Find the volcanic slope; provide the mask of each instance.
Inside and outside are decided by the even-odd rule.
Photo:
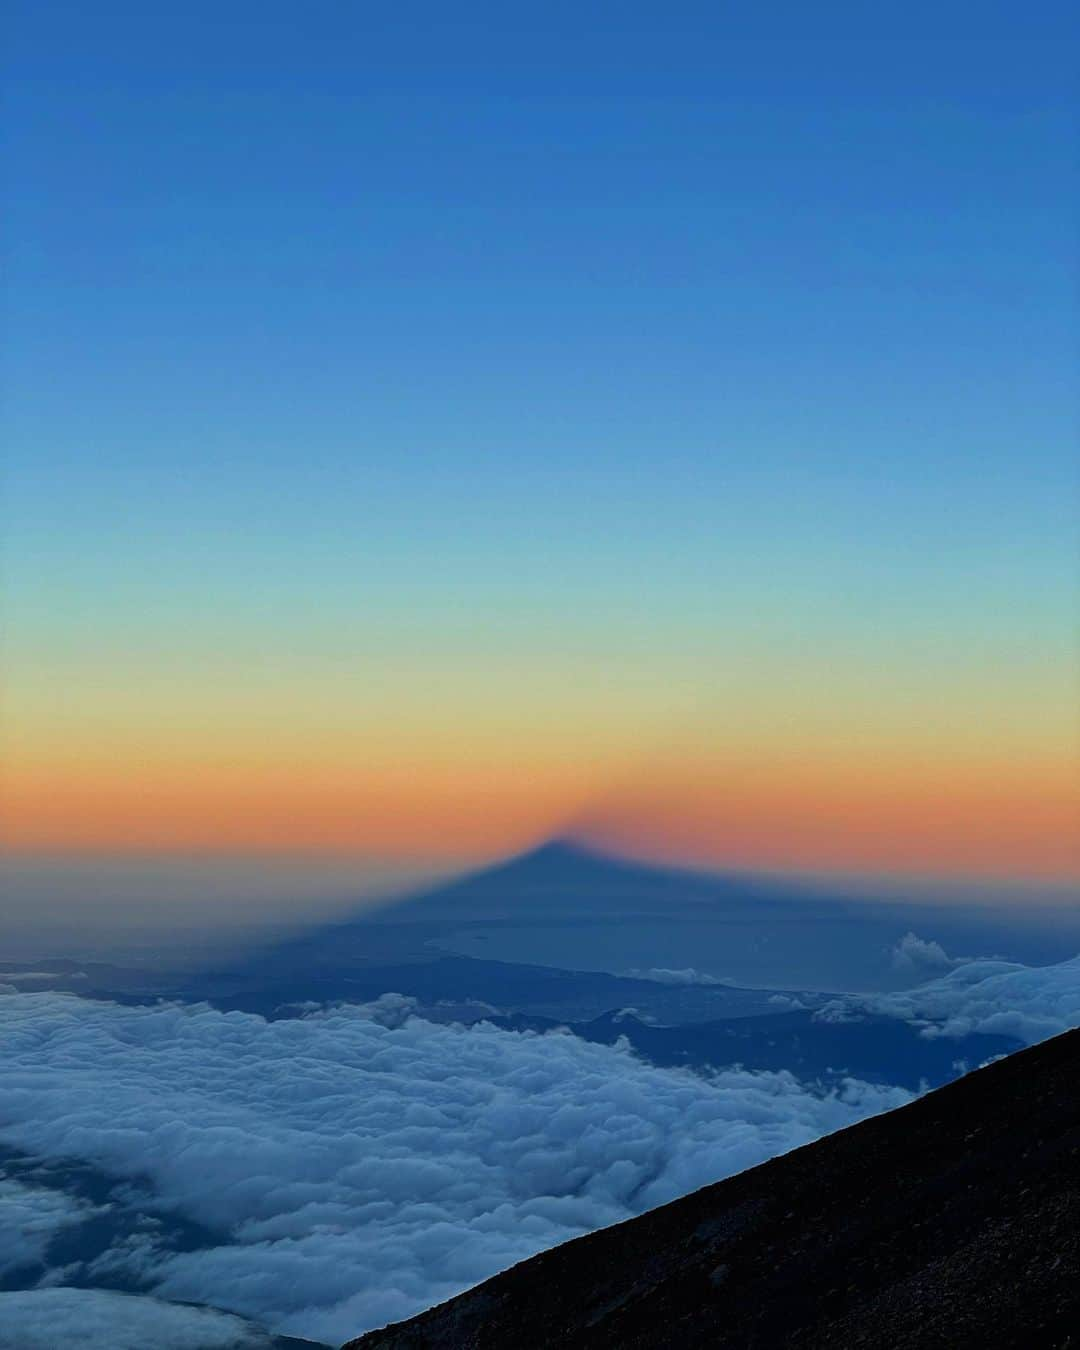
[[[366,1334],[346,1350],[552,1350],[556,1347],[626,1350],[636,1347],[863,1347],[929,1350],[987,1346],[1047,1350],[1080,1348],[1080,1036],[1077,1029],[996,1062],[886,1115],[878,1116],[634,1219],[550,1250],[415,1318]]]

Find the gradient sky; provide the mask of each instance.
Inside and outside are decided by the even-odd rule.
[[[727,865],[1063,878],[1077,873],[1077,89],[1070,7],[954,6],[923,21],[874,6],[744,16],[724,5],[619,5],[495,6],[296,4],[15,4],[7,41],[5,460],[3,487],[3,819],[8,848],[38,853],[312,852],[446,861],[499,854],[567,824],[618,848]]]

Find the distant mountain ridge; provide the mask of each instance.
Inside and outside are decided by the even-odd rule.
[[[871,1119],[634,1219],[550,1250],[419,1316],[352,1340],[347,1350],[598,1350],[797,1347],[801,1350],[965,1350],[991,1346],[1030,1350],[1073,1350],[1080,1332],[1080,1031],[1072,1031],[977,1071],[896,1111]]]

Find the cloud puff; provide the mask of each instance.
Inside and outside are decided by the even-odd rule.
[[[81,1350],[271,1350],[274,1338],[236,1317],[213,1310],[173,1305],[154,1298],[99,1290],[50,1288],[0,1294],[0,1350],[56,1350],[60,1347],[77,1347]]]
[[[159,1203],[218,1232],[218,1242],[194,1251],[167,1250],[148,1231],[107,1254],[110,1262],[163,1297],[229,1308],[287,1333],[336,1342],[390,1320],[405,1317],[557,1242],[632,1215],[909,1099],[906,1091],[847,1080],[838,1092],[813,1091],[789,1074],[726,1069],[708,1078],[643,1063],[623,1043],[608,1047],[571,1036],[430,1023],[411,1014],[409,1001],[394,994],[367,1007],[343,1006],[278,1021],[198,1006],[125,1007],[51,992],[0,998],[0,1139],[46,1158],[82,1158],[113,1176],[149,1181]]]
[[[1046,967],[1030,967],[998,960],[965,961],[940,979],[898,993],[849,996],[826,1005],[818,1015],[824,1020],[848,1020],[866,1013],[890,1017],[919,1025],[922,1035],[960,1038],[976,1032],[1009,1036],[1030,1045],[1080,1024],[1080,956],[1069,961]]]
[[[938,973],[951,969],[971,958],[951,958],[937,941],[922,939],[910,930],[891,950],[892,966],[899,971],[930,974]]]
[[[44,983],[58,980],[73,979],[87,979],[85,972],[79,972],[73,975],[43,970],[24,970],[18,971],[6,970],[2,973],[4,980],[10,983]]]
[[[770,995],[767,1002],[771,1005],[788,1010],[794,1011],[805,1010],[807,1006],[802,1000],[797,997],[780,993]]]
[[[0,1175],[0,1276],[25,1266],[40,1263],[51,1241],[62,1229],[83,1221],[91,1211],[85,1204],[59,1190],[28,1186],[13,1178]]]
[[[728,982],[693,968],[678,969],[660,968],[641,969],[633,968],[621,973],[624,977],[650,981],[670,985],[720,985]]]

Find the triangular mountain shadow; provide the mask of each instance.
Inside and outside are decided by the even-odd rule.
[[[622,917],[635,913],[662,914],[675,904],[806,904],[807,891],[748,875],[713,873],[638,861],[603,852],[570,838],[558,837],[517,856],[374,911],[377,917],[394,921],[504,916],[513,918],[617,914]]]
[[[844,914],[846,904],[754,876],[714,874],[647,863],[608,855],[571,839],[556,838],[524,853],[414,894],[374,906],[369,902],[353,914],[293,935],[232,970],[246,980],[300,983],[308,974],[344,973],[357,962],[431,961],[446,956],[428,943],[433,935],[473,922],[500,923],[592,922],[609,925],[639,918],[667,920],[679,909],[684,917],[698,906],[707,917],[766,921],[786,915],[807,920],[817,913]],[[335,990],[335,997],[352,997],[352,990]],[[308,989],[305,997],[330,997]]]

